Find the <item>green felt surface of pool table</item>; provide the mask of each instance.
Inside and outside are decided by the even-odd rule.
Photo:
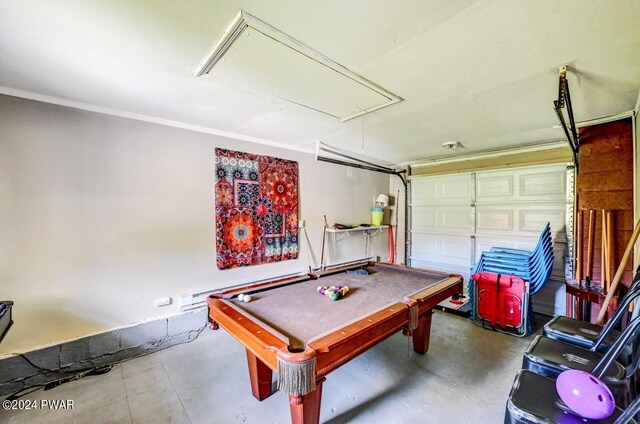
[[[348,324],[388,305],[403,301],[405,297],[434,285],[450,277],[448,273],[427,272],[378,264],[368,268],[373,272],[369,275],[353,275],[345,272],[324,276],[317,280],[310,280],[254,293],[250,302],[246,303],[233,299],[233,304],[289,338],[289,346],[303,348],[309,341]],[[317,286],[338,286],[348,286],[350,290],[346,296],[336,301],[317,293]]]

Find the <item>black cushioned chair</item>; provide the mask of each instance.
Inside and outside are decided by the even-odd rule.
[[[633,418],[640,410],[640,397],[636,398],[624,412],[620,407],[616,407],[612,416],[603,420],[593,420],[585,419],[574,414],[564,405],[557,393],[555,385],[556,380],[527,370],[521,370],[517,374],[507,401],[504,424],[549,424],[553,423],[564,424],[637,424]]]
[[[638,363],[638,354],[634,352],[633,359],[629,365],[625,367],[616,360],[627,347],[637,341],[637,331],[640,326],[640,317],[635,317],[612,346],[605,354],[541,336],[537,336],[527,349],[523,357],[523,369],[555,379],[561,372],[571,369],[578,369],[596,374],[609,387],[618,405],[625,408],[636,395],[635,373]]]
[[[633,282],[628,292],[620,301],[619,305],[611,318],[604,327],[563,316],[557,316],[547,323],[544,327],[543,331],[545,336],[549,338],[580,346],[587,349],[594,349],[599,352],[605,352],[615,341],[620,336],[620,332],[613,330],[620,322],[628,309],[628,305],[640,296],[640,266],[639,266],[634,277]],[[621,363],[624,365],[629,365],[631,352],[628,348],[623,354]]]

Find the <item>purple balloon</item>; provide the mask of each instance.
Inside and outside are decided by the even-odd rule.
[[[577,414],[585,418],[598,420],[608,418],[615,411],[615,402],[611,392],[608,387],[593,375],[587,372],[579,370],[569,370],[561,373],[556,380],[556,388],[559,395],[563,402],[573,411]]]

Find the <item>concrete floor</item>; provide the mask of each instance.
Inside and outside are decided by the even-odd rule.
[[[443,313],[435,313],[433,322],[430,352],[424,356],[408,351],[407,337],[397,334],[329,375],[324,385],[322,400],[321,421],[325,423],[502,423],[506,399],[516,372],[520,367],[522,354],[533,336],[522,339],[481,329],[467,319]],[[74,410],[50,410],[0,411],[0,422],[18,423],[290,423],[287,397],[279,392],[259,403],[250,392],[244,348],[223,330],[215,332],[207,329],[195,341],[117,365],[107,374],[82,378],[48,391],[39,390],[21,399],[70,399],[74,401]]]

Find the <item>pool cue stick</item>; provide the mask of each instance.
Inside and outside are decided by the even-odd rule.
[[[585,274],[585,279],[587,278],[591,279],[593,270],[593,256],[595,224],[595,210],[589,210],[589,221],[588,225],[587,246],[587,266]]]
[[[612,211],[608,209],[606,218],[607,234],[607,247],[606,262],[607,268],[606,272],[607,286],[607,292],[609,291],[611,283],[611,269],[613,254],[613,238],[612,215]]]
[[[638,268],[640,265],[640,249],[638,249],[638,250],[635,262],[633,265],[633,269],[638,269]],[[634,308],[634,306],[636,302],[634,300],[629,306],[629,312],[633,312]]]
[[[326,215],[323,215],[323,237],[322,242],[321,263],[321,269],[324,270],[326,269],[326,257],[325,253],[326,235],[327,230],[328,226]]]
[[[310,253],[311,251],[311,245],[310,241],[308,237],[308,234],[306,230],[306,225],[303,229],[307,243],[307,254],[309,271],[309,275],[315,275],[312,270],[311,257]]]
[[[393,225],[388,226],[388,233],[389,243],[388,248],[389,246],[389,255],[388,262],[393,264],[395,261],[394,239]]]
[[[585,279],[590,281],[592,277],[593,255],[594,234],[595,226],[595,210],[589,210],[589,225],[588,232],[587,259],[587,268],[585,274]]]
[[[626,248],[619,266],[614,277],[609,291],[603,303],[596,321],[597,324],[601,324],[609,304],[614,294],[621,279],[630,256],[631,256],[636,242],[640,233],[640,219],[636,224],[634,231]]]
[[[605,253],[607,249],[607,244],[606,221],[605,211],[603,208],[602,212],[601,235],[601,264],[600,268],[601,284],[601,289],[605,291],[607,286],[606,275],[606,262]]]
[[[588,291],[591,286],[591,282],[593,278],[593,260],[595,232],[595,210],[589,210],[589,226],[588,231],[589,231],[587,243],[587,268],[585,274],[585,287]],[[591,305],[587,298],[582,301],[581,315],[579,319],[590,322],[590,315]]]
[[[582,248],[582,211],[578,211],[577,214],[576,241],[576,250],[575,254],[576,258],[576,269],[575,276],[578,284],[578,288],[582,286],[582,255],[583,257]]]

